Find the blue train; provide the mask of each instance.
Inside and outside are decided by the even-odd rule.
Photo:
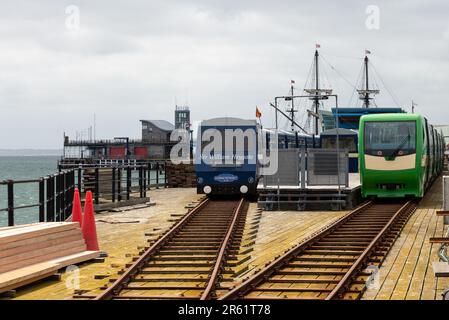
[[[254,196],[257,192],[257,187],[260,176],[258,156],[260,151],[257,145],[261,144],[266,146],[270,146],[270,137],[274,136],[274,130],[261,129],[255,120],[247,120],[225,117],[202,121],[199,127],[195,155],[195,167],[197,178],[197,192],[209,195],[243,195]],[[320,140],[310,135],[278,130],[278,148],[282,149],[303,147],[307,148],[316,147]],[[232,140],[232,148],[223,148],[228,142]]]

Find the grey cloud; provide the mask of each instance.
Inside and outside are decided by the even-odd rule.
[[[447,15],[449,5],[444,0],[420,1],[362,1],[351,0],[335,1],[255,1],[186,0],[182,1],[133,0],[120,3],[108,1],[35,1],[3,1],[0,6],[0,112],[7,125],[0,127],[1,147],[59,148],[62,143],[62,134],[65,130],[70,136],[92,124],[93,112],[97,115],[98,136],[108,138],[118,135],[139,136],[139,118],[159,118],[172,120],[174,104],[189,102],[194,120],[224,115],[252,118],[256,104],[262,108],[264,125],[273,125],[273,115],[269,105],[275,95],[287,94],[290,79],[295,79],[297,88],[301,89],[306,79],[312,59],[315,43],[320,43],[322,56],[354,84],[360,68],[364,49],[372,49],[372,62],[401,105],[408,108],[413,98],[419,104],[418,109],[433,122],[449,122],[449,116],[446,110],[446,87],[449,80],[449,25]],[[354,90],[324,62],[329,79],[343,106],[347,105]],[[65,6],[74,4],[81,9],[81,29],[77,34],[65,28]],[[377,4],[380,9],[380,30],[365,29],[366,5]],[[385,88],[377,99],[379,105],[395,105]],[[21,123],[21,130],[17,130],[17,123]]]

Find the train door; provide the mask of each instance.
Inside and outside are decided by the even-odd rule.
[[[430,180],[433,181],[435,170],[435,160],[436,162],[435,153],[435,143],[434,130],[432,125],[429,125],[430,136],[431,150],[431,161]]]
[[[430,149],[429,127],[428,122],[426,118],[424,118],[425,134],[425,138],[426,150],[425,148],[426,156],[426,165],[425,172],[426,170],[425,177],[425,189],[426,187],[426,190],[430,183],[430,172],[431,168]]]
[[[440,146],[439,135],[435,128],[436,149],[436,163],[435,175],[437,176],[439,174],[440,164]]]

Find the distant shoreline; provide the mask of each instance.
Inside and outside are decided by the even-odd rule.
[[[35,149],[0,149],[0,157],[17,156],[25,156],[23,157],[30,156],[62,156],[63,154],[62,150],[56,149],[41,149],[43,150]]]

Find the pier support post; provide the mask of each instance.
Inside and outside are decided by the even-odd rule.
[[[138,170],[139,172],[139,192],[140,198],[143,198],[143,180],[144,178],[142,173],[143,173],[142,167],[140,166]]]
[[[114,203],[116,199],[116,169],[114,166],[112,169],[112,200],[113,204]]]
[[[158,161],[156,164],[156,188],[159,189],[159,176],[160,164]]]
[[[8,180],[7,184],[7,188],[8,214],[8,226],[14,226],[14,181],[12,180]]]
[[[61,212],[61,189],[61,176],[60,172],[55,175],[55,182],[56,186],[55,199],[56,210],[55,211],[55,221],[62,221]]]
[[[47,195],[46,199],[47,205],[47,221],[52,222],[54,221],[54,194],[54,176],[51,175],[47,177]]]
[[[119,202],[122,200],[121,190],[121,186],[122,172],[121,168],[119,166],[117,173],[117,182],[118,180],[117,189],[117,198]]]
[[[99,204],[99,191],[100,193],[99,186],[99,169],[97,168],[95,168],[95,204]]]
[[[129,166],[125,169],[127,170],[126,185],[126,194],[127,200],[130,200],[130,196],[131,182],[131,168]]]
[[[448,211],[449,209],[449,176],[443,176],[443,210]],[[444,216],[444,224],[447,225],[449,224],[449,216]]]
[[[80,193],[82,192],[82,169],[81,164],[79,164],[78,171],[77,182],[77,186]]]
[[[44,222],[45,220],[45,188],[44,179],[42,178],[40,178],[39,183],[39,222]]]

